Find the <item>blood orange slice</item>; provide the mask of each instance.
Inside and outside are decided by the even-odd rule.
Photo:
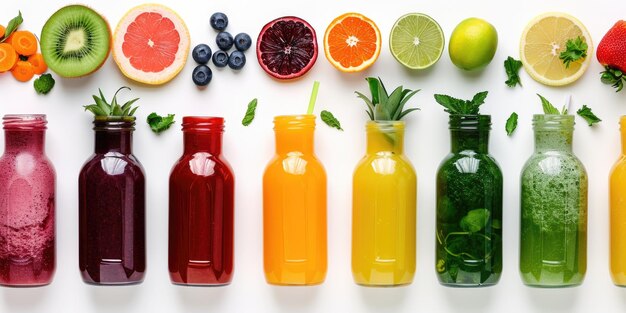
[[[318,50],[317,40],[315,31],[310,24],[301,18],[290,16],[276,19],[265,25],[261,31],[257,40],[257,56],[260,66],[270,75],[278,79],[294,79],[303,75],[309,71],[317,60]]]
[[[330,63],[336,68],[343,72],[356,72],[361,71],[371,66],[377,59],[380,53],[381,47],[381,35],[379,29],[373,21],[359,13],[346,13],[336,18],[327,28],[324,38],[324,44],[325,54]]]
[[[151,85],[159,85],[170,81],[181,71],[185,64],[189,53],[190,39],[188,30],[182,19],[172,10],[162,5],[154,4],[146,4],[131,9],[120,21],[115,31],[113,45],[113,56],[119,68],[126,77],[139,82]]]

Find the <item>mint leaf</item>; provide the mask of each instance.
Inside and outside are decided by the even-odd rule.
[[[545,114],[551,114],[558,115],[560,114],[559,110],[554,107],[548,100],[539,94],[537,94],[541,100],[544,113]]]
[[[487,91],[477,93],[471,100],[464,100],[455,98],[447,95],[435,94],[434,97],[437,103],[438,103],[444,107],[444,111],[450,114],[455,114],[472,115],[479,114],[479,108],[484,102],[488,94]]]
[[[9,21],[6,28],[1,41],[0,42],[4,42],[12,33],[16,31],[21,24],[22,24],[23,20],[21,12],[22,11],[18,11],[18,16]]]
[[[588,106],[584,105],[583,106],[583,107],[578,110],[577,113],[580,116],[587,122],[589,126],[593,126],[593,125],[602,121],[601,119],[596,116]]]
[[[153,112],[147,118],[147,122],[152,130],[152,131],[156,133],[160,133],[170,128],[171,125],[175,123],[174,119],[175,115],[173,114],[169,114],[165,117],[163,117]]]
[[[504,62],[504,67],[508,78],[505,82],[508,87],[514,87],[518,84],[522,86],[519,75],[519,72],[522,66],[522,62],[513,58],[510,55]]]
[[[460,224],[461,228],[465,231],[473,233],[477,232],[483,229],[487,225],[490,216],[490,212],[486,209],[480,208],[482,209],[475,209],[468,212],[466,216],[461,219]]]
[[[55,83],[55,81],[51,74],[43,74],[38,78],[34,80],[34,87],[37,93],[40,94],[47,94],[54,87]]]
[[[517,126],[518,122],[518,114],[514,112],[513,112],[508,119],[507,119],[505,128],[508,136],[511,136],[512,134],[515,130]]]
[[[338,119],[336,119],[332,113],[328,111],[324,110],[323,110],[320,115],[321,119],[324,123],[330,127],[335,128],[341,131],[343,131],[343,130],[340,123]]]
[[[251,124],[255,117],[255,113],[257,105],[258,102],[256,98],[249,102],[245,115],[242,121],[242,126],[247,126]]]
[[[569,39],[566,43],[566,50],[560,53],[559,57],[563,62],[568,69],[570,63],[585,58],[587,55],[588,46],[579,35],[576,39]]]

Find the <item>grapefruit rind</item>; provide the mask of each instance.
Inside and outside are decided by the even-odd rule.
[[[523,64],[525,70],[535,81],[548,86],[564,86],[572,83],[579,79],[586,71],[590,64],[591,60],[589,56],[593,55],[594,48],[591,36],[585,26],[575,17],[565,13],[559,12],[549,12],[538,15],[529,22],[524,30],[520,40],[520,58]],[[559,79],[549,79],[542,74],[535,70],[534,65],[529,62],[526,56],[525,47],[527,43],[526,39],[530,30],[541,21],[547,18],[564,18],[570,21],[581,30],[582,34],[588,46],[587,57],[581,62],[578,70],[572,75]],[[563,65],[560,59],[558,59],[559,62]],[[561,44],[565,47],[565,42]]]
[[[324,37],[324,49],[325,55],[329,62],[337,69],[343,72],[357,72],[365,70],[374,64],[377,60],[380,54],[382,42],[380,30],[372,20],[359,13],[350,12],[342,15],[334,19],[327,28]],[[361,65],[354,67],[343,67],[340,62],[336,61],[330,54],[330,46],[328,41],[330,33],[335,26],[349,17],[359,18],[369,24],[374,30],[376,34],[376,49],[374,55],[369,59],[364,61]]]
[[[113,57],[123,75],[132,80],[149,85],[159,85],[167,83],[177,76],[184,67],[188,58],[190,46],[190,37],[188,29],[181,17],[175,12],[166,6],[158,4],[144,4],[133,8],[127,12],[117,25],[113,38]],[[123,47],[126,32],[129,26],[135,21],[137,17],[144,13],[157,13],[171,20],[174,24],[180,38],[178,48],[173,62],[163,70],[158,72],[148,72],[135,68],[131,63],[130,59],[124,54]]]

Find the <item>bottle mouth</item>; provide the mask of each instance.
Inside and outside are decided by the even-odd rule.
[[[224,129],[224,117],[199,116],[183,116],[182,128],[183,132],[222,132]]]
[[[96,116],[93,122],[95,131],[135,131],[134,125],[135,126],[136,117],[132,116],[116,117],[118,116],[108,116],[104,117],[100,116]]]
[[[295,130],[314,129],[316,116],[311,114],[304,114],[302,115],[288,115],[276,116],[274,119],[274,130],[278,131],[283,130]]]
[[[405,126],[405,121],[373,121],[371,120],[366,123],[366,131],[375,131],[387,133],[392,132],[396,132],[404,130]]]
[[[3,117],[3,128],[6,130],[21,130],[25,131],[40,130],[47,130],[47,120],[45,114],[8,114]]]
[[[452,114],[449,117],[449,129],[457,131],[468,131],[485,130],[487,131],[491,129],[491,116],[478,114],[474,115]]]
[[[537,114],[533,116],[533,127],[535,131],[571,131],[574,129],[575,121],[574,115],[547,114]]]

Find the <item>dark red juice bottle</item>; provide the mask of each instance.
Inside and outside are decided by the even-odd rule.
[[[79,265],[83,280],[88,284],[107,285],[133,284],[142,282],[146,267],[145,232],[145,181],[143,168],[132,152],[132,135],[135,123],[135,117],[96,117],[94,122],[95,140],[95,152],[82,168],[79,177]]]
[[[169,187],[169,267],[170,277],[173,283],[185,285],[225,285],[230,283],[233,274],[234,178],[230,165],[222,156],[222,135],[224,127],[224,119],[219,117],[183,117],[184,153],[174,166],[171,173]]]

